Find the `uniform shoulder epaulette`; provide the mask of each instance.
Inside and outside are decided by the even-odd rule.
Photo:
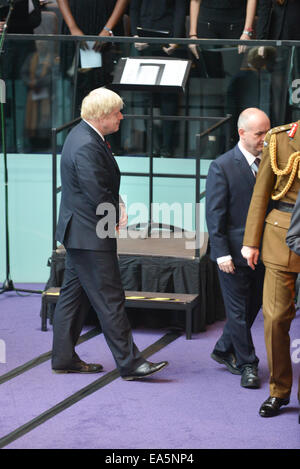
[[[285,131],[289,131],[295,123],[288,123],[290,124],[281,125],[273,128],[269,130],[268,134],[274,134],[279,133]]]
[[[270,136],[269,147],[270,162],[272,170],[277,177],[277,181],[274,189],[278,189],[278,184],[282,176],[287,176],[286,181],[285,187],[278,193],[273,193],[271,197],[274,200],[278,200],[285,196],[285,195],[290,189],[299,171],[299,159],[300,151],[293,152],[292,154],[287,154],[288,161],[285,162],[286,164],[284,168],[279,168],[277,161],[277,141],[276,134],[285,131],[290,140],[293,139],[297,131],[300,121],[289,124],[280,126],[273,129]]]

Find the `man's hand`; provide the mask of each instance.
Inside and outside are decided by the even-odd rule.
[[[100,42],[95,41],[94,45],[93,46],[93,50],[96,52],[101,52],[101,51],[105,46],[108,43]],[[113,35],[114,34],[110,31],[107,31],[109,30],[103,28],[98,35],[100,37],[112,37]]]
[[[75,25],[70,31],[71,33],[71,35],[78,36],[84,36],[84,34],[82,30]],[[88,50],[88,46],[85,40],[84,40],[80,42],[80,48],[84,50]]]
[[[196,44],[189,44],[188,47],[192,53],[195,57],[197,59],[199,59],[199,56]]]
[[[162,47],[163,51],[168,55],[172,55],[178,46],[177,44],[169,44],[168,46]]]
[[[255,247],[253,247],[243,246],[241,250],[242,255],[247,261],[248,265],[251,269],[255,270],[255,266],[257,265],[259,256],[259,249]]]
[[[235,266],[232,260],[228,260],[228,261],[223,262],[219,264],[218,265],[219,269],[225,273],[235,274]]]
[[[134,42],[134,47],[139,51],[141,51],[150,46],[149,45],[148,43],[142,43],[136,42],[135,44]],[[140,37],[138,36],[133,36],[136,37]]]
[[[238,53],[240,54],[246,52],[246,50],[247,46],[245,45],[239,45],[238,48]],[[240,36],[240,40],[250,40],[251,38],[248,34],[244,34],[244,33]]]
[[[119,207],[120,207],[120,211],[119,222],[117,227],[118,231],[120,228],[125,228],[127,224],[128,220],[128,217],[126,212],[126,208],[124,204],[120,204]]]

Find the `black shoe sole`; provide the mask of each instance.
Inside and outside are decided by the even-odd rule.
[[[129,376],[122,376],[122,379],[128,381],[132,381],[138,379],[143,379],[153,375],[154,374],[160,371],[168,365],[168,363],[162,365],[159,369],[155,370],[144,375],[138,376],[133,376],[135,375]]]
[[[91,371],[90,371],[70,370],[60,370],[52,369],[52,372],[56,374],[75,374],[73,373],[80,374],[92,374],[99,373],[103,371],[103,368],[95,370]]]
[[[279,415],[280,411],[280,409],[276,410],[278,411],[273,411],[270,413],[266,412],[265,414],[260,411],[259,410],[259,415],[263,418],[269,418],[274,417],[278,415]]]
[[[234,368],[224,359],[223,359],[217,355],[212,352],[211,355],[210,355],[213,360],[220,364],[224,364],[231,373],[236,375],[240,375],[243,374],[239,370]]]

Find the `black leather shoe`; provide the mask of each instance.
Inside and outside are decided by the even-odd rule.
[[[288,405],[290,401],[289,398],[281,398],[273,397],[269,396],[267,400],[263,402],[262,406],[260,408],[259,412],[260,416],[265,417],[271,417],[276,416],[279,412],[281,406],[284,405]]]
[[[103,370],[103,366],[100,364],[89,364],[82,361],[80,361],[76,366],[68,368],[69,369],[53,369],[53,372],[56,373],[60,374],[67,373],[80,373],[82,374],[97,373],[101,372]]]
[[[241,384],[242,387],[256,389],[260,387],[260,380],[257,373],[257,368],[256,366],[252,366],[248,365],[250,366],[245,366],[243,370],[242,369]]]
[[[147,361],[141,365],[129,375],[122,376],[122,379],[129,381],[137,379],[139,379],[147,377],[159,371],[163,368],[168,365],[168,361],[163,361],[158,363],[154,363]]]
[[[223,363],[232,374],[241,375],[241,371],[238,368],[236,364],[236,358],[233,353],[230,353],[226,355],[222,355],[217,352],[218,351],[213,351],[211,354],[211,358],[222,365]]]

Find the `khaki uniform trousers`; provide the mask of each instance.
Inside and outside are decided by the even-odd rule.
[[[271,397],[288,398],[291,392],[293,378],[290,351],[290,341],[289,332],[291,323],[295,316],[295,303],[294,305],[296,279],[298,274],[293,272],[282,271],[266,266],[264,283],[263,300],[264,331],[268,362],[270,374],[270,393]]]

